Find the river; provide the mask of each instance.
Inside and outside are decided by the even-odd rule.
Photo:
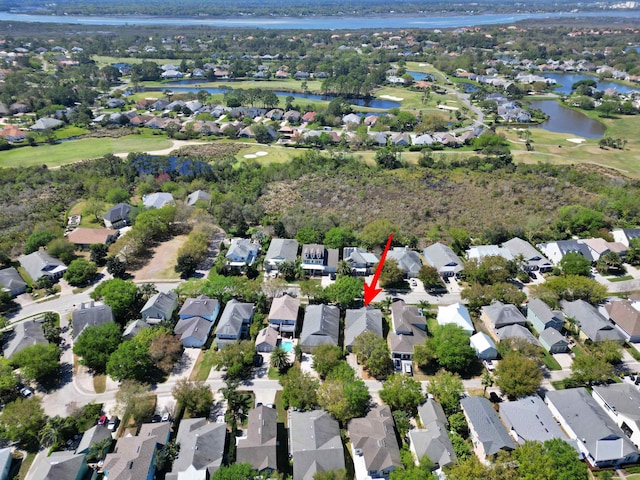
[[[531,100],[527,102],[533,109],[539,109],[550,117],[549,119],[542,123],[539,127],[553,132],[566,133],[585,138],[601,138],[605,131],[605,126],[601,123],[588,117],[582,113],[578,111],[564,107],[554,100]]]
[[[640,18],[640,10],[613,11],[609,10],[601,12],[518,13],[514,14],[494,14],[440,15],[431,13],[420,16],[412,15],[352,16],[268,17],[191,17],[171,18],[156,16],[129,15],[125,16],[72,16],[36,15],[0,12],[0,22],[54,23],[65,24],[122,26],[127,25],[153,25],[235,27],[274,29],[330,30],[376,29],[385,28],[450,28],[502,24],[509,24],[524,20],[535,20],[590,17],[595,18],[609,17]]]

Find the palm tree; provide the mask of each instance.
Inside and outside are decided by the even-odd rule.
[[[484,388],[483,393],[483,397],[484,395],[485,397],[487,388],[493,386],[494,382],[494,380],[492,376],[489,372],[485,371],[482,376],[482,377],[481,381]]]
[[[351,266],[348,262],[344,260],[340,260],[337,265],[337,269],[336,271],[337,275],[347,276],[351,276],[352,275],[352,271]]]
[[[283,373],[290,365],[288,354],[282,347],[276,346],[271,354],[271,358],[270,362],[271,366],[279,371],[279,373]]]
[[[63,442],[63,430],[65,426],[65,419],[59,416],[51,417],[40,432],[39,439],[42,446],[47,448],[58,445]]]

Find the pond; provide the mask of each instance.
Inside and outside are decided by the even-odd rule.
[[[407,71],[406,73],[412,76],[416,82],[419,81],[424,80],[433,81],[434,79],[432,74],[414,71]]]
[[[527,102],[532,108],[540,110],[550,117],[538,127],[554,132],[565,133],[586,138],[598,138],[602,137],[605,131],[605,126],[601,123],[588,117],[582,113],[578,111],[564,107],[554,100],[532,101]]]
[[[598,77],[592,75],[582,74],[556,73],[545,73],[541,76],[555,80],[562,85],[554,89],[554,93],[567,94],[567,95],[571,93],[571,86],[575,83],[582,80],[596,80],[598,90],[616,89],[618,93],[627,93],[633,91],[640,91],[640,86],[634,87],[611,81],[603,80],[598,80]]]
[[[229,88],[213,87],[202,87],[196,86],[190,87],[182,85],[196,85],[203,80],[182,80],[179,81],[167,83],[165,87],[148,87],[143,90],[148,91],[163,91],[169,89],[175,92],[196,92],[204,90],[212,94],[217,94],[224,93]],[[394,101],[374,98],[366,99],[351,98],[347,99],[350,104],[360,106],[382,109],[400,108],[401,103]],[[291,97],[312,100],[320,100],[331,101],[337,97],[333,95],[328,95],[308,94],[296,92],[289,92],[277,90],[272,90],[278,97],[282,97],[293,96]],[[259,88],[258,82],[256,87]]]

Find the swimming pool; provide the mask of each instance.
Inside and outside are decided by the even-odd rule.
[[[292,351],[293,347],[293,342],[292,342],[288,340],[281,340],[280,342],[280,346],[284,351],[288,353]]]

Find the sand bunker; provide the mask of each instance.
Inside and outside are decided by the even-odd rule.
[[[581,138],[567,138],[569,139],[565,139],[569,142],[577,144],[581,144],[586,141],[585,139]]]
[[[249,159],[253,159],[257,158],[257,155],[253,154],[246,154],[245,153],[244,158]]]
[[[268,152],[262,151],[258,151],[253,154],[257,157],[261,157],[269,155],[268,154]]]
[[[397,102],[404,100],[403,98],[389,95],[382,95],[378,98],[394,101],[399,101]]]

